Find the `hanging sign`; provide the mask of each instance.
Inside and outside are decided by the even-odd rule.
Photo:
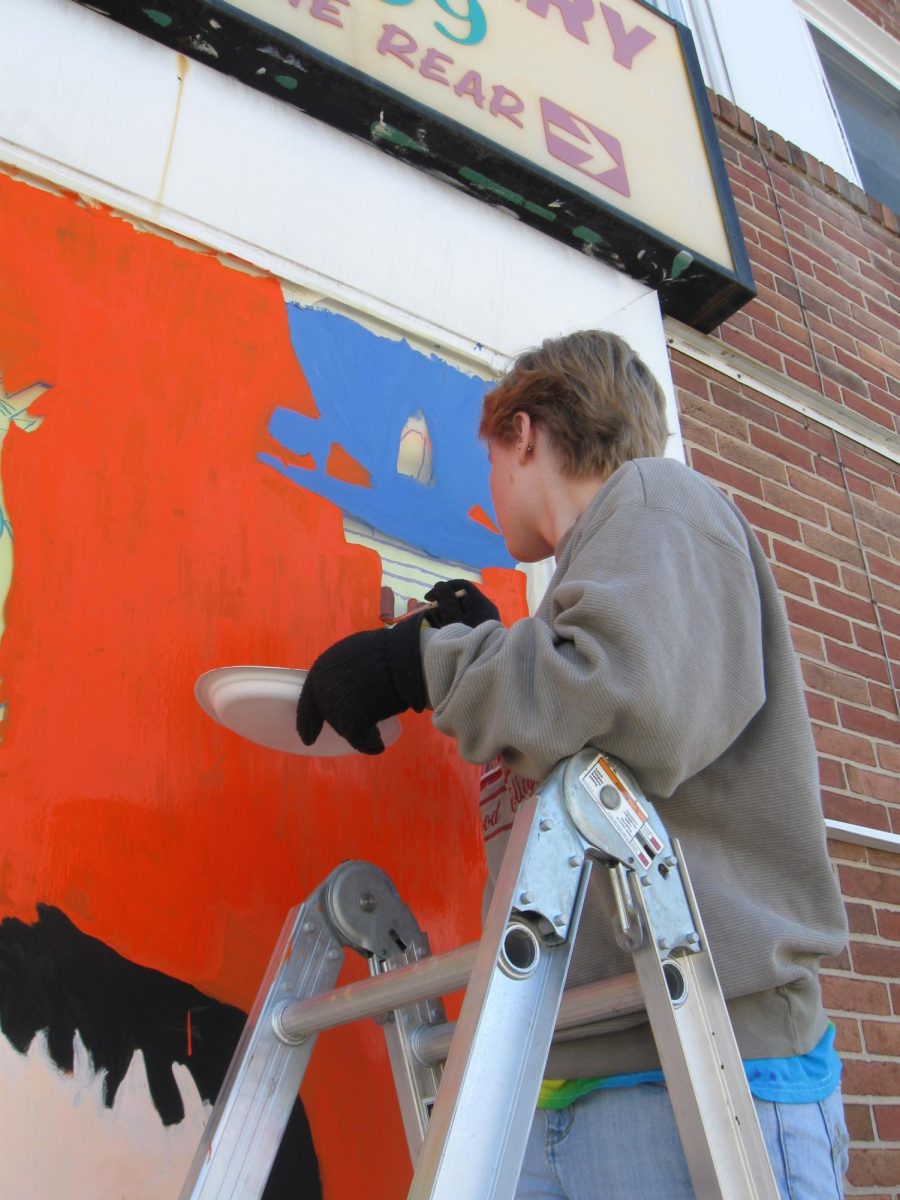
[[[664,310],[704,331],[711,329],[753,296],[752,276],[689,31],[640,0],[237,0],[228,4],[215,0],[105,0],[104,11],[121,21],[429,171],[445,175],[489,203],[504,206],[526,222],[657,287]]]

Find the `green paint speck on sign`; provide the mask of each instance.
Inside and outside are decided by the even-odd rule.
[[[670,280],[676,280],[694,261],[692,254],[685,250],[681,250],[676,255],[673,261],[669,277]]]
[[[370,133],[373,139],[389,142],[394,145],[404,149],[417,151],[421,153],[428,153],[427,148],[402,131],[388,125],[381,120],[371,126]]]
[[[172,24],[172,17],[165,13],[151,9],[144,9],[143,11],[148,18],[164,28]]]
[[[608,245],[607,241],[603,237],[587,227],[581,226],[572,229],[572,235],[579,240],[595,245]]]
[[[285,75],[278,75],[274,77],[276,82],[287,90],[294,90],[298,85],[297,80],[293,77]]]
[[[527,211],[548,221],[555,221],[557,217],[556,213],[531,201],[525,201],[524,207]]]
[[[511,203],[521,206],[525,203],[524,197],[501,184],[468,167],[464,167],[459,170],[459,175],[468,181],[497,195]]]

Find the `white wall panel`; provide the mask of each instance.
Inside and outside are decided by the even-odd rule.
[[[646,294],[646,287],[589,259],[446,184],[328,126],[191,63],[165,190],[165,205],[297,263],[306,263],[327,279],[343,282],[463,335],[505,351],[574,324],[584,325]]]
[[[8,161],[45,161],[149,201],[156,198],[162,181],[179,87],[173,55],[154,43],[122,35],[124,31],[107,20],[64,0],[0,0],[0,136],[9,144],[2,156]]]
[[[701,36],[708,41],[717,38],[716,57],[724,63],[728,86],[715,79],[710,82],[760,122],[852,180],[858,178],[831,105],[817,57],[806,30],[802,16],[792,0],[754,0],[753,4],[729,0],[687,0],[688,8]]]

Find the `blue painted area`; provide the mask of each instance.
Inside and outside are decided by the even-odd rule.
[[[454,560],[477,567],[514,565],[501,539],[466,515],[476,504],[493,517],[485,449],[476,436],[485,384],[438,360],[415,351],[408,344],[377,336],[349,319],[335,314],[288,304],[287,309],[292,345],[310,386],[320,417],[311,418],[286,408],[275,409],[268,426],[271,437],[294,456],[311,455],[315,471],[284,464],[275,454],[261,454],[259,458],[297,485],[329,499],[347,513],[437,558]],[[421,409],[431,433],[434,485],[427,487],[397,472],[397,456],[402,432],[408,418]],[[325,469],[329,451],[336,442],[370,473],[371,488],[354,485],[327,476]]]

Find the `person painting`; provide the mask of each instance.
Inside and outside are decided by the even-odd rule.
[[[456,739],[463,758],[483,765],[482,795],[492,810],[485,843],[490,872],[497,872],[517,802],[562,759],[590,746],[627,763],[685,854],[779,1188],[791,1200],[831,1200],[842,1195],[847,1142],[839,1087],[840,1067],[817,981],[820,958],[841,952],[846,940],[845,915],[827,856],[813,740],[783,604],[759,543],[739,511],[710,483],[678,461],[662,457],[667,434],[663,393],[647,368],[624,340],[588,330],[550,341],[520,356],[484,401],[480,432],[488,447],[495,514],[511,555],[524,563],[555,556],[557,567],[537,613],[505,628],[494,605],[470,583],[439,583],[428,595],[439,607],[425,619],[349,636],[322,653],[310,671],[298,705],[298,733],[310,745],[326,720],[361,752],[381,752],[377,722],[405,710],[432,708],[435,726]],[[596,1025],[553,1047],[516,1194],[523,1200],[677,1200],[694,1196],[648,1023]],[[617,946],[606,907],[606,879],[593,876],[567,983],[576,986],[630,970],[630,958]]]

